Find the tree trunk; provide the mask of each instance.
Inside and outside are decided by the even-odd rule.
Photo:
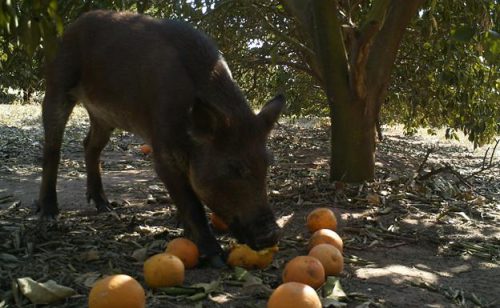
[[[314,63],[310,63],[310,67],[319,69],[316,75],[321,77],[319,81],[325,91],[329,101],[331,124],[331,167],[330,172],[331,180],[350,182],[370,181],[374,179],[375,155],[375,135],[377,118],[389,84],[390,76],[404,31],[424,0],[371,0],[371,5],[362,26],[345,31],[339,17],[339,0],[281,0],[289,12],[297,18],[305,33],[309,33],[314,50]],[[344,32],[348,36],[344,40]]]
[[[353,182],[370,181],[374,179],[375,154],[375,119],[372,112],[367,113],[365,107],[368,102],[358,101],[335,104],[331,104],[331,165],[330,174],[331,180],[337,180],[347,182]]]

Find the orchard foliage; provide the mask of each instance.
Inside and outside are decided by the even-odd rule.
[[[312,114],[322,116],[328,115],[328,105],[315,72],[307,63],[308,38],[301,34],[297,20],[286,11],[279,1],[237,0],[179,0],[169,1],[147,0],[93,0],[77,1],[55,0],[0,0],[0,94],[9,88],[20,89],[29,95],[34,92],[43,90],[43,63],[54,54],[57,37],[61,35],[65,26],[86,11],[94,9],[131,10],[162,18],[179,18],[188,20],[214,37],[232,69],[236,80],[241,84],[251,102],[261,103],[278,91],[286,92],[289,104],[288,113],[298,115]],[[429,0],[424,5],[406,33],[393,72],[387,99],[382,108],[382,122],[387,123],[403,123],[410,134],[418,127],[447,128],[451,138],[458,129],[464,131],[477,146],[489,141],[499,132],[500,112],[500,79],[498,74],[500,61],[499,0],[476,1]],[[339,0],[341,23],[361,27],[375,1],[356,2]]]
[[[412,133],[419,127],[446,128],[448,137],[456,138],[456,130],[462,130],[475,145],[480,145],[491,141],[500,130],[500,78],[499,74],[500,56],[500,7],[496,1],[431,1],[423,10],[407,35],[400,51],[399,60],[386,104],[383,110],[383,121],[391,123],[404,123],[407,132]]]

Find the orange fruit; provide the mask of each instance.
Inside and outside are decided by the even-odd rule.
[[[337,220],[335,215],[333,211],[327,208],[317,208],[309,213],[307,217],[306,222],[307,227],[310,232],[314,232],[320,229],[330,229],[336,232],[337,226]]]
[[[121,274],[106,277],[97,281],[93,286],[90,292],[88,300],[88,308],[117,308],[121,307],[142,308],[146,305],[145,293],[143,287],[133,278],[127,275]]]
[[[314,257],[310,256],[297,256],[291,260],[286,264],[284,269],[282,275],[283,282],[291,282],[291,281],[303,283],[308,285],[316,289],[320,287],[325,281],[325,271],[320,261]]]
[[[339,275],[343,271],[344,263],[344,259],[342,253],[335,246],[328,244],[319,244],[310,250],[309,255],[318,259],[322,264],[324,268],[326,276],[335,275]]]
[[[287,282],[279,286],[274,290],[269,299],[267,304],[267,308],[321,308],[322,306],[320,299],[316,292],[313,288],[308,285],[302,283],[294,282]]]
[[[215,229],[219,231],[224,232],[228,231],[229,228],[227,224],[218,216],[214,213],[212,212],[210,215],[210,220],[212,225]]]
[[[166,287],[181,285],[184,280],[185,270],[183,262],[176,256],[168,253],[161,253],[152,256],[145,261],[143,266],[144,272],[144,278],[148,286],[153,288]]]
[[[252,269],[257,268],[261,269],[265,268],[270,265],[273,259],[274,253],[278,251],[278,247],[276,246],[257,251],[251,249],[248,245],[244,244],[236,244],[232,249],[229,254],[227,261],[228,264],[233,267],[237,266],[242,267],[248,269]]]
[[[147,144],[144,144],[140,146],[140,150],[143,154],[147,155],[151,153],[152,151],[152,147]]]
[[[257,260],[256,264],[257,268],[262,269],[266,268],[267,267],[272,263],[274,255],[279,249],[277,245],[274,246],[257,251],[256,250],[257,256]]]
[[[195,267],[198,263],[199,259],[199,251],[195,243],[190,240],[186,238],[180,238],[174,239],[168,243],[165,252],[172,254],[176,256],[181,259],[184,264],[185,268],[191,268]]]
[[[341,252],[343,252],[343,241],[342,239],[336,232],[329,229],[321,229],[314,232],[309,241],[308,249],[310,250],[314,247],[319,244],[329,244],[334,246]]]

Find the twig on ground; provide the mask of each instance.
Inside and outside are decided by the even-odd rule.
[[[478,170],[465,177],[465,179],[468,179],[477,175],[483,172],[498,166],[500,166],[500,164],[498,163],[493,163],[493,161],[496,151],[496,149],[500,142],[499,138],[495,143],[493,149],[489,158],[489,162],[487,163],[486,164],[488,153],[490,149],[490,148],[487,149],[483,158],[482,167]]]
[[[428,148],[423,160],[422,161],[419,166],[416,172],[416,176],[414,177],[418,177],[421,172],[422,172],[425,165],[430,155],[430,154],[434,152],[434,148],[432,147],[430,148]]]
[[[447,172],[452,174],[456,177],[457,177],[459,182],[471,189],[473,188],[473,185],[471,184],[466,180],[468,177],[467,178],[462,175],[449,164],[445,162],[445,165],[436,169],[433,169],[425,174],[419,175],[415,178],[416,181],[420,181],[421,182],[426,180],[440,173],[442,173]]]
[[[424,181],[432,177],[433,176],[443,172],[450,171],[450,165],[442,167],[436,169],[432,169],[432,170],[426,173],[421,175],[416,175],[418,176],[414,179],[417,181]]]
[[[444,165],[449,168],[449,172],[456,176],[460,182],[466,186],[471,189],[473,188],[473,185],[468,182],[463,176],[450,165],[447,163]]]

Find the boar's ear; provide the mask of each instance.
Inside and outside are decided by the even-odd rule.
[[[208,142],[213,141],[216,135],[217,130],[223,126],[227,122],[224,114],[213,106],[197,98],[189,113],[189,121],[190,119],[189,133],[192,138],[199,142]]]
[[[277,120],[282,110],[285,105],[285,98],[283,94],[279,94],[264,105],[258,115],[259,118],[264,122],[267,132],[271,130],[274,124]]]

